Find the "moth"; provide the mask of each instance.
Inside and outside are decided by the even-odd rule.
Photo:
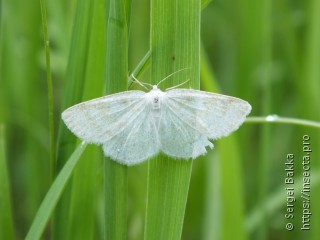
[[[109,157],[115,161],[129,166],[137,164],[151,158],[161,152],[175,159],[195,159],[199,156],[207,153],[207,148],[214,148],[211,141],[228,135],[239,128],[251,110],[251,105],[247,102],[238,98],[198,90],[177,88],[170,88],[164,91],[160,90],[159,85],[165,78],[156,85],[149,85],[153,88],[147,92],[136,90],[126,91],[109,95],[74,105],[62,113],[62,119],[70,130],[78,137],[88,143],[102,145],[105,156]],[[148,89],[145,85],[135,79],[139,84]]]

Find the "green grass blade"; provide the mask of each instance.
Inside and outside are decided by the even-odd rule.
[[[141,60],[133,71],[132,74],[136,77],[138,77],[147,70],[150,66],[151,62],[150,63],[151,57],[151,51],[149,50]],[[201,3],[201,8],[202,10],[206,8],[206,6],[208,6],[212,0],[202,0]],[[128,83],[130,88],[132,83],[132,79],[130,79]]]
[[[254,106],[262,106],[259,108],[253,108],[251,113],[268,115],[273,109],[271,94],[273,90],[271,86],[272,74],[272,38],[272,5],[270,0],[264,0],[257,2],[245,1],[239,5],[235,5],[233,9],[236,19],[234,26],[235,28],[239,27],[239,37],[235,43],[238,47],[236,60],[237,62],[236,71],[234,76],[237,80],[235,83],[237,90],[238,96],[247,99]],[[271,160],[270,152],[271,134],[269,125],[263,125],[259,140],[259,149],[257,166],[257,170],[251,174],[256,174],[256,184],[254,190],[257,194],[248,196],[252,199],[247,200],[253,204],[263,201],[267,196],[270,183],[269,176],[271,169],[270,158]],[[267,228],[269,222],[265,218],[265,224],[260,226],[257,230],[257,239],[267,239],[268,235]],[[256,78],[258,80],[261,94],[259,99],[252,95],[257,91],[255,83]],[[249,140],[248,135],[242,137],[247,139],[240,145],[246,149],[249,149]],[[245,162],[252,161],[250,151],[247,150]],[[258,75],[253,75],[258,72]]]
[[[97,188],[101,185],[101,178],[98,177],[102,167],[101,148],[95,145],[91,145],[84,153],[80,162],[74,173],[72,181],[72,190],[70,202],[68,225],[68,239],[95,239],[95,216],[98,203],[97,199],[101,198],[101,189]],[[88,33],[89,37],[89,46],[87,58],[83,97],[83,101],[89,100],[97,97],[101,97],[104,93],[106,46],[106,19],[105,15],[106,1],[92,1],[93,13]]]
[[[242,173],[240,153],[238,144],[236,139],[234,135],[223,139],[219,140],[219,145],[217,151],[219,151],[220,156],[219,160],[220,172],[220,179],[221,209],[220,207],[221,215],[221,227],[222,235],[221,239],[226,239],[224,240],[233,239],[247,239],[244,223],[245,216],[244,215],[244,202],[243,177]],[[231,221],[234,225],[232,231],[230,231],[229,224]],[[220,221],[216,217],[215,221]]]
[[[82,155],[78,165],[74,172],[72,180],[72,189],[70,202],[68,228],[67,235],[67,239],[95,239],[94,235],[95,233],[95,217],[98,200],[101,196],[101,192],[98,187],[101,182],[99,182],[98,173],[102,171],[98,169],[103,167],[100,151],[101,151],[98,146],[90,145]]]
[[[79,161],[81,156],[87,145],[83,142],[76,148],[74,152],[70,157],[67,162],[54,181],[40,206],[32,224],[26,237],[26,240],[35,240],[40,239],[43,232],[48,222],[49,218],[55,207],[66,185],[72,174],[74,169]]]
[[[12,211],[11,202],[11,192],[9,178],[8,169],[6,161],[5,146],[5,135],[4,126],[0,123],[0,214],[0,239],[13,240],[14,238]]]
[[[49,125],[50,145],[50,169],[51,181],[53,181],[55,174],[55,147],[54,126],[54,110],[53,89],[52,78],[51,74],[50,53],[50,49],[48,32],[47,25],[47,18],[45,0],[40,0],[42,19],[43,30],[44,40],[46,59],[47,78],[48,96],[49,121]]]
[[[65,79],[65,84],[62,106],[62,110],[63,110],[77,103],[81,102],[83,95],[83,88],[85,80],[85,75],[89,42],[89,35],[88,35],[91,17],[92,17],[92,3],[84,0],[78,0],[76,6],[76,10],[72,35],[67,71]],[[59,128],[58,145],[58,151],[57,170],[59,171],[64,164],[68,156],[74,150],[76,138],[73,135],[61,120]]]
[[[118,240],[127,238],[127,220],[128,182],[127,166],[119,164],[110,159],[106,159],[105,162],[105,239],[111,239]]]
[[[85,81],[88,51],[89,46],[90,26],[92,15],[93,4],[91,2],[84,0],[77,0],[70,48],[67,71],[65,79],[63,100],[61,109],[63,110],[77,103],[81,102],[83,95],[83,89]],[[56,209],[53,221],[53,229],[52,231],[53,239],[64,239],[68,230],[70,202],[70,195],[71,188],[67,187]],[[58,140],[58,154],[56,166],[58,173],[76,146],[76,138],[61,120],[60,121]]]
[[[217,149],[213,149],[219,153],[215,155],[217,159],[213,159],[209,154],[208,157],[210,162],[207,171],[209,176],[216,176],[214,177],[207,177],[214,180],[208,182],[207,189],[208,194],[212,192],[210,197],[216,199],[207,200],[204,213],[206,221],[204,224],[204,239],[211,239],[214,235],[214,239],[247,239],[244,226],[244,202],[242,174],[240,153],[238,149],[238,144],[235,136],[231,135],[224,139],[219,140],[217,144]],[[210,92],[219,92],[219,87],[216,82],[212,70],[209,66],[209,62],[206,53],[202,47],[201,58],[201,82],[204,89]],[[230,221],[233,223],[233,231],[230,231],[229,226]],[[210,163],[213,161],[218,163]],[[215,206],[211,206],[214,202]],[[216,213],[212,211],[216,209]],[[213,232],[218,230],[221,232]]]
[[[172,78],[161,85],[161,89],[178,84],[190,78],[190,86],[195,89],[199,89],[200,81],[199,82],[200,50],[200,14],[201,8],[200,1],[189,0],[183,1],[173,0],[153,0],[151,4],[151,78],[154,85],[166,76],[176,71],[185,68],[189,70],[175,74]],[[148,173],[147,204],[144,239],[148,240],[157,239],[180,239],[181,237],[184,215],[187,199],[192,166],[192,161],[180,161],[169,158],[165,156],[158,156],[157,158],[149,161]]]
[[[128,74],[128,36],[130,23],[129,22],[131,0],[110,0],[107,28],[106,76],[106,90],[107,94],[123,91],[127,90]],[[105,194],[105,239],[111,239],[118,240],[127,238],[127,211],[128,185],[127,166],[119,164],[108,158],[105,161],[105,184],[104,188]]]

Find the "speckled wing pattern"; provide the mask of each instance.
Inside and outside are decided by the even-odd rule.
[[[207,139],[213,140],[228,135],[239,128],[251,110],[251,106],[246,101],[236,98],[202,91],[187,89],[175,89],[167,92],[165,100],[162,109],[162,115],[159,128],[159,134],[161,145],[161,150],[166,154],[172,157],[181,158],[195,158],[206,153],[206,147],[213,148],[213,144]]]

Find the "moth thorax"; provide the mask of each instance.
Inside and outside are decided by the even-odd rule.
[[[152,101],[152,105],[153,109],[160,109],[160,100],[159,96],[155,95],[157,96],[153,96]]]

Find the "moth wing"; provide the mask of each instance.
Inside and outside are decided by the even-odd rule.
[[[62,113],[62,118],[70,130],[81,139],[89,143],[103,144],[104,154],[123,164],[131,165],[142,161],[156,154],[159,150],[159,143],[155,126],[152,118],[150,115],[150,105],[146,102],[145,93],[141,91],[127,91],[111,95],[78,104],[66,110]]]
[[[132,124],[127,125],[122,131],[106,142],[103,145],[104,154],[110,157],[116,161],[122,164],[129,165],[134,165],[142,162],[152,157],[158,153],[160,149],[160,145],[157,131],[154,119],[151,113],[152,109],[148,103]]]
[[[250,104],[243,100],[236,98],[223,95],[195,90],[183,89],[175,89],[167,92],[163,107],[163,112],[159,128],[159,136],[163,152],[170,156],[180,158],[195,158],[202,154],[206,154],[206,147],[213,147],[213,144],[207,139],[215,139],[226,136],[237,129],[244,121],[246,116],[251,110]]]
[[[81,139],[89,143],[102,144],[115,135],[123,128],[132,121],[139,115],[139,110],[144,107],[145,93],[141,91],[128,91],[110,95],[95,99],[75,105],[69,108],[62,113],[62,119],[70,130]]]

